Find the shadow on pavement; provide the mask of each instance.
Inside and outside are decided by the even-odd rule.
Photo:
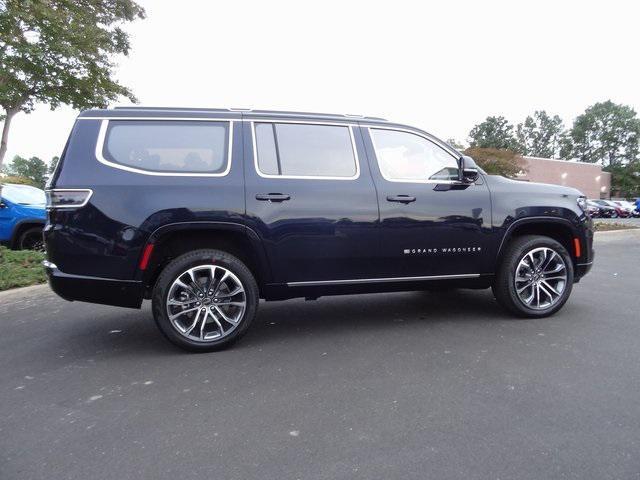
[[[295,342],[296,338],[312,335],[317,338],[334,336],[347,337],[373,331],[391,333],[401,324],[405,327],[466,322],[497,322],[516,319],[508,315],[498,306],[490,290],[452,290],[454,291],[410,292],[324,297],[316,301],[307,302],[301,299],[277,302],[261,302],[257,318],[243,339],[230,348],[237,350],[247,348],[261,348],[273,342],[289,341]],[[168,342],[154,324],[148,302],[140,311],[124,309],[107,308],[91,318],[89,313],[81,319],[75,319],[72,328],[58,334],[55,338],[63,344],[59,346],[65,353],[66,359],[112,356],[116,357],[134,353],[139,356],[182,355],[182,351]],[[82,305],[89,312],[92,307]]]

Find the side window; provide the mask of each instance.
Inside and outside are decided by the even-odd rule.
[[[124,121],[110,120],[108,126],[103,147],[103,155],[108,161],[129,167],[152,172],[221,174],[227,170],[228,162],[229,122],[167,121]]]
[[[458,163],[455,157],[436,144],[416,134],[401,131],[371,128],[370,130],[380,170],[384,178],[391,181],[414,181],[437,180],[456,180],[458,176]]]
[[[257,154],[257,165],[260,173],[264,175],[312,177],[352,178],[358,175],[357,163],[349,127],[343,126],[277,123],[262,123],[255,123],[255,138]]]

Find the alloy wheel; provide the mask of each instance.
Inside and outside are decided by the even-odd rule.
[[[563,258],[559,253],[549,247],[539,247],[526,252],[518,264],[514,277],[515,290],[519,299],[526,307],[536,310],[542,310],[550,308],[560,300],[567,285],[567,267]]]
[[[176,278],[169,289],[166,301],[167,315],[172,325],[180,334],[189,339],[201,342],[217,341],[227,336],[236,329],[242,320],[247,306],[247,300],[243,284],[235,274],[226,268],[211,264],[196,266],[185,271]]]

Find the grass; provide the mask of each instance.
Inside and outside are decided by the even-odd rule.
[[[619,230],[634,229],[639,228],[634,225],[625,224],[617,223],[611,223],[599,222],[595,221],[594,224],[594,231],[612,231]]]
[[[0,246],[0,291],[7,290],[12,288],[21,287],[38,284],[46,282],[46,277],[42,262],[45,258],[44,253],[26,250],[20,251],[16,251]]]

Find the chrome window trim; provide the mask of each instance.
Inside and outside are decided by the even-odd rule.
[[[412,134],[422,138],[442,149],[446,153],[450,154],[459,166],[458,159],[446,145],[418,131],[398,127],[370,125],[363,126],[367,131],[373,147],[376,159],[376,162],[381,175],[386,181],[400,183],[433,184],[459,184],[462,182],[455,180],[432,180],[428,179],[422,180],[398,179],[393,179],[386,176],[381,167],[379,161],[378,149],[376,145],[374,137],[371,131],[373,129],[394,131]]]
[[[45,193],[50,192],[89,192],[86,198],[82,204],[75,205],[47,206],[46,205],[46,209],[62,209],[81,208],[86,206],[93,194],[93,190],[88,188],[55,188],[51,189],[44,189]]]
[[[225,177],[231,170],[233,146],[233,133],[235,120],[229,119],[205,119],[183,118],[157,117],[111,117],[107,119],[100,117],[101,123],[95,149],[95,155],[98,161],[107,166],[134,173],[152,176],[187,177]],[[103,156],[104,145],[109,122],[113,120],[116,121],[162,121],[170,122],[175,121],[196,121],[194,122],[206,121],[225,122],[229,124],[228,129],[228,142],[227,163],[226,168],[223,172],[217,173],[189,172],[166,172],[146,170],[133,167],[110,161]]]
[[[202,117],[191,117],[153,116],[102,116],[98,117],[79,117],[75,120],[99,120],[103,121],[116,120],[130,120],[159,121],[196,121],[201,122],[205,121],[214,122],[225,122],[242,121],[238,118]]]
[[[253,119],[247,120],[251,125],[251,129],[254,165],[255,170],[258,175],[263,178],[276,179],[290,179],[321,180],[344,180],[342,181],[357,180],[360,176],[360,161],[355,141],[354,126],[358,126],[348,123],[334,122],[298,121],[290,120],[270,119],[266,118],[257,120]],[[255,123],[287,123],[309,125],[336,126],[347,127],[349,131],[356,169],[355,175],[349,177],[325,176],[282,175],[276,175],[261,173],[258,163],[257,149],[255,127]]]
[[[451,279],[480,278],[481,274],[461,274],[445,275],[427,276],[405,277],[392,277],[376,278],[356,279],[334,280],[312,281],[290,282],[286,283],[287,286],[311,286],[334,285],[348,285],[353,284],[376,283],[404,282],[411,281],[425,281]]]

